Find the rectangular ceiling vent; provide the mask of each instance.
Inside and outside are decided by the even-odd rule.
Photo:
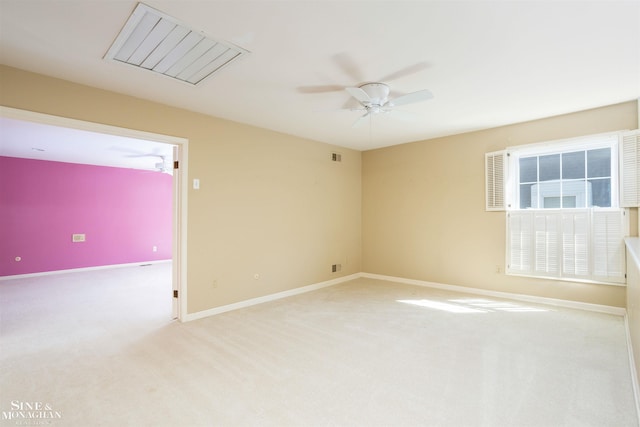
[[[245,55],[248,51],[228,43],[210,38],[199,32],[189,28],[175,19],[142,3],[139,3],[105,56],[105,59],[110,59],[155,72],[195,85],[232,62]]]

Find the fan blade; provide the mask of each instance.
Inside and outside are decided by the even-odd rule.
[[[324,113],[343,112],[349,112],[359,110],[365,110],[362,108],[358,109],[354,108],[343,107],[345,108],[335,108],[317,109],[311,110],[315,113]]]
[[[134,155],[145,155],[148,154],[142,151],[123,146],[119,145],[113,145],[108,148],[109,150],[114,151],[131,154]]]
[[[164,157],[161,148],[156,148],[149,152],[142,151],[140,150],[127,147],[120,145],[115,145],[108,148],[110,151],[114,151],[128,154],[122,156],[124,157],[129,157],[133,158],[138,157]]]
[[[358,109],[362,109],[362,104],[354,98],[351,97],[346,100],[342,107],[344,109],[353,110]]]
[[[353,128],[356,127],[366,119],[366,117],[370,116],[370,112],[366,112],[365,114],[360,117],[353,123],[351,127]]]
[[[386,76],[379,80],[384,82],[398,79],[409,75],[414,74],[427,68],[431,65],[426,62],[421,62],[410,66],[409,66],[401,70],[395,72]]]
[[[131,154],[129,155],[124,155],[123,157],[131,158],[135,158],[152,157],[162,157],[161,155],[155,154]]]
[[[371,100],[369,96],[365,91],[360,88],[356,87],[346,87],[345,90],[352,96],[364,105],[368,104],[372,101]]]
[[[324,93],[340,91],[344,90],[345,88],[344,86],[334,85],[320,85],[316,86],[306,86],[298,87],[297,90],[300,93],[309,94]]]
[[[387,112],[395,119],[398,119],[406,122],[410,122],[415,121],[417,117],[417,113],[401,110],[394,109]]]
[[[434,97],[430,91],[425,89],[420,91],[414,92],[404,95],[392,100],[387,103],[393,106],[404,105],[417,102],[425,101]]]
[[[344,52],[334,55],[333,58],[334,62],[355,82],[361,82],[365,80],[360,69],[350,56]]]

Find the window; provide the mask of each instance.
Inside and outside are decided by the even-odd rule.
[[[529,147],[511,150],[510,155],[513,169],[516,173],[514,179],[516,188],[512,189],[513,199],[510,206],[516,206],[520,209],[553,209],[607,207],[617,207],[617,136],[588,139],[582,142],[547,144],[542,147]]]
[[[507,212],[507,237],[506,248],[507,274],[604,283],[625,283],[625,258],[623,237],[628,233],[628,217],[625,210],[618,207],[618,134],[609,134],[570,140],[515,147],[504,152],[505,170],[496,172],[487,169],[487,173],[503,175],[505,183],[505,205]],[[499,157],[500,153],[488,153],[487,158]]]
[[[612,207],[611,189],[612,183],[612,161],[616,160],[612,155],[611,147],[574,151],[535,156],[520,157],[518,165],[519,171],[519,209],[534,208],[563,208]]]

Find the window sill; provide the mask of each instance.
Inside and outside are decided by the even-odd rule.
[[[626,283],[607,282],[601,281],[591,280],[587,280],[572,278],[562,278],[545,276],[541,276],[525,274],[520,274],[516,273],[506,272],[505,274],[509,276],[523,277],[536,279],[567,282],[590,284],[601,285],[621,287],[627,287]],[[638,260],[636,258],[636,263]]]

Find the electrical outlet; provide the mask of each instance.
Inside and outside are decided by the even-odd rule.
[[[501,267],[500,265],[496,265],[495,268],[495,272],[496,274],[500,274],[501,272]]]
[[[218,286],[218,280],[216,279],[215,278],[212,282],[212,288],[216,289]]]
[[[152,248],[153,253],[154,252],[157,252],[158,249],[157,246],[154,245]]]

